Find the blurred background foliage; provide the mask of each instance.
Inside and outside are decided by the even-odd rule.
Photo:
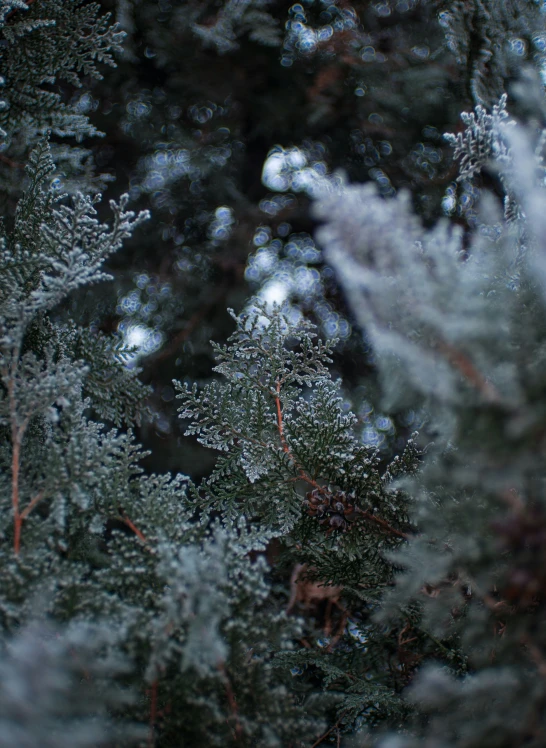
[[[407,433],[417,426],[411,413],[383,415],[373,410],[374,363],[361,333],[357,331],[333,272],[325,263],[313,239],[315,224],[309,212],[308,184],[314,176],[341,171],[354,182],[375,181],[386,197],[404,188],[410,189],[417,211],[429,225],[444,213],[465,226],[471,216],[472,190],[454,182],[457,171],[442,133],[460,130],[459,112],[473,108],[470,49],[468,66],[456,64],[457,44],[449,42],[447,8],[456,4],[432,0],[301,0],[100,0],[127,33],[118,66],[101,80],[85,79],[83,89],[63,83],[59,91],[104,134],[102,138],[83,138],[82,149],[89,149],[111,199],[129,190],[133,209],[151,208],[152,218],[109,263],[116,281],[86,290],[71,300],[71,311],[96,330],[117,332],[135,347],[133,362],[152,391],[138,437],[151,452],[145,468],[152,471],[180,470],[198,479],[210,471],[212,455],[183,434],[185,425],[176,419],[172,379],[206,381],[213,376],[212,340],[222,343],[234,329],[227,309],[242,311],[256,295],[269,303],[288,301],[295,315],[304,315],[318,324],[323,335],[340,337],[333,369],[343,380],[348,403],[359,416],[363,442],[384,447],[385,454],[400,447]],[[509,42],[517,63],[537,52],[530,42]]]

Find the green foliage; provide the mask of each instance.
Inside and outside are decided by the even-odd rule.
[[[61,140],[54,145],[57,183],[66,187],[73,195],[78,191],[95,193],[109,181],[108,177],[94,177],[91,151],[85,147],[74,148],[63,142],[64,138],[73,137],[79,142],[86,138],[101,135],[75,101],[67,102],[63,89],[83,86],[81,81],[102,78],[98,65],[115,66],[113,53],[120,51],[124,34],[117,25],[109,23],[109,14],[99,16],[100,5],[79,0],[45,0],[34,3],[3,1],[0,7],[0,136],[2,152],[10,151],[4,162],[10,169],[3,169],[0,178],[3,214],[7,217],[12,213],[14,201],[21,193],[23,167],[31,151],[48,131]]]
[[[354,418],[342,410],[342,400],[328,375],[329,345],[314,341],[309,324],[290,323],[280,311],[269,315],[264,308],[242,318],[228,346],[218,348],[219,368],[230,384],[224,392],[217,386],[189,396],[199,410],[210,401],[211,413],[203,412],[196,427],[209,445],[228,452],[214,473],[198,491],[182,478],[144,476],[137,462],[143,457],[131,435],[108,429],[88,417],[92,411],[114,422],[135,417],[139,392],[110,339],[62,322],[56,310],[68,295],[81,287],[107,279],[101,265],[143,219],[113,202],[114,221],[111,228],[95,219],[94,201],[79,194],[70,206],[48,184],[53,165],[46,141],[30,154],[29,187],[18,203],[13,229],[4,233],[2,280],[3,328],[0,364],[3,385],[0,415],[6,441],[2,454],[4,506],[0,612],[5,637],[32,618],[39,599],[43,614],[61,623],[99,621],[124,633],[104,644],[108,658],[118,651],[126,657],[125,683],[142,696],[146,687],[171,713],[161,733],[165,745],[182,734],[195,743],[229,745],[233,741],[300,742],[321,728],[320,693],[304,709],[296,691],[286,687],[290,662],[277,657],[280,650],[292,651],[302,624],[286,617],[284,597],[267,582],[264,559],[250,560],[277,537],[293,548],[287,555],[313,564],[314,573],[335,581],[350,559],[355,587],[359,564],[381,568],[381,585],[392,573],[374,547],[374,537],[392,545],[405,536],[388,522],[405,523],[403,494],[389,490],[390,473],[380,473],[377,456],[361,447],[353,435]],[[296,484],[307,484],[328,498],[331,541],[318,517],[311,519]],[[333,500],[350,491],[350,527],[333,562],[327,551],[339,533],[331,518],[340,516]],[[104,690],[101,703],[114,715],[137,716],[139,708],[117,706]],[[410,448],[403,460],[412,466],[416,459]],[[74,735],[72,743],[86,745],[83,735]],[[371,550],[356,558],[361,542]],[[196,721],[186,719],[189,704]],[[133,741],[129,730],[122,740]]]
[[[4,94],[3,105],[0,123],[8,140],[18,130],[26,130],[26,138],[32,138],[34,133],[48,129],[60,136],[72,135],[80,138],[97,133],[86,116],[77,114],[72,108],[65,105],[59,93],[50,90],[47,86],[62,80],[79,88],[82,76],[102,77],[95,64],[100,63],[114,65],[112,52],[121,50],[122,32],[115,26],[109,26],[109,15],[97,17],[100,7],[97,3],[86,3],[81,0],[71,0],[68,4],[57,0],[43,0],[42,3],[2,3],[2,35],[6,43],[2,50],[0,61],[2,67]],[[16,22],[6,23],[7,17],[15,12]]]
[[[411,439],[402,456],[385,468],[376,450],[362,447],[354,431],[356,419],[345,407],[339,384],[332,381],[327,368],[333,343],[318,340],[311,324],[302,320],[291,321],[285,313],[258,305],[254,310],[237,318],[237,329],[225,346],[215,348],[219,363],[216,370],[228,381],[211,383],[202,389],[179,386],[184,404],[181,417],[192,419],[187,433],[195,433],[203,444],[221,452],[214,471],[202,484],[199,496],[200,511],[233,524],[243,515],[269,539],[275,537],[281,544],[283,565],[298,563],[302,578],[293,575],[291,603],[302,612],[316,605],[326,585],[343,585],[343,601],[335,618],[336,634],[328,612],[323,623],[331,636],[321,637],[309,620],[307,635],[315,644],[276,657],[279,666],[302,678],[298,690],[308,691],[317,677],[325,690],[336,694],[330,703],[349,726],[366,711],[378,723],[397,712],[392,700],[400,680],[387,671],[383,635],[373,627],[366,637],[379,639],[376,647],[356,665],[359,656],[347,642],[352,640],[352,634],[335,646],[344,631],[347,613],[353,617],[353,630],[369,628],[371,615],[385,587],[392,583],[393,569],[385,554],[397,547],[410,529],[407,495],[395,487],[394,480],[417,469],[419,453]],[[318,580],[306,600],[306,580]],[[353,693],[361,694],[357,707]],[[355,666],[362,674],[356,679]]]
[[[120,18],[133,27],[127,59],[137,60],[143,38],[146,58],[172,82],[149,90],[128,80],[121,121],[127,141],[142,139],[130,192],[150,196],[167,236],[188,243],[175,260],[183,273],[194,263],[206,278],[186,285],[209,297],[213,263],[224,272],[221,301],[245,268],[231,266],[230,246],[246,258],[249,238],[257,250],[247,269],[261,279],[314,285],[314,307],[293,292],[280,307],[240,295],[241,314],[230,313],[235,330],[224,344],[213,344],[216,377],[200,383],[176,382],[183,429],[214,455],[214,466],[199,483],[183,475],[147,471],[139,437],[157,415],[154,387],[143,386],[121,329],[113,332],[81,301],[88,288],[101,287],[116,273],[115,255],[150,215],[127,211],[128,195],[110,201],[111,225],[102,218],[89,150],[64,146],[60,138],[98,135],[86,115],[94,99],[85,87],[120,48],[122,34],[93,3],[4,0],[0,5],[5,104],[0,113],[4,129],[0,287],[0,743],[15,746],[244,746],[375,745],[387,748],[542,745],[545,726],[544,537],[545,340],[544,91],[536,69],[517,70],[521,61],[543,65],[542,6],[534,2],[442,2],[295,3],[287,10],[266,0],[160,6],[157,24],[148,4],[120,5]],[[309,102],[305,132],[259,125],[211,80],[249,53],[259,48],[257,91],[276,51]],[[404,177],[386,177],[387,135],[394,140],[400,123],[421,129],[405,112],[409,93],[438,118],[449,76],[438,27],[431,25],[436,9],[475,110],[461,115],[465,130],[442,139],[432,124],[421,149],[395,145]],[[170,311],[175,347],[185,343],[219,303],[213,293],[204,312],[172,299],[170,282],[141,273],[135,283],[148,297],[140,321],[160,325],[159,304]],[[351,184],[343,175],[326,176],[336,148],[335,88],[342,79],[357,92],[349,122],[369,122],[350,135],[374,184]],[[364,395],[338,376],[347,348],[323,333],[333,327],[347,340],[349,321],[365,335],[367,363],[377,374]],[[175,61],[195,51],[181,42],[191,38],[211,68],[207,98],[198,94],[182,117]],[[270,194],[245,189],[243,151],[263,138],[257,161]],[[444,216],[412,205],[428,193],[415,170],[442,182]],[[306,231],[295,233],[288,222],[295,204],[303,213],[313,200],[319,249]],[[390,417],[382,446],[369,444],[370,401]],[[434,30],[423,47],[399,21],[411,18]],[[390,96],[380,93],[389,54],[397,67]],[[452,146],[460,176],[436,166]],[[261,95],[273,120],[283,120],[267,85]],[[343,315],[325,300],[340,290],[345,294]],[[429,44],[442,62],[428,68]]]
[[[347,578],[346,564],[351,554],[361,556],[356,574],[377,575],[377,568],[365,570],[372,557],[380,564],[377,541],[396,543],[407,527],[407,512],[402,495],[392,490],[390,484],[394,473],[414,469],[417,452],[411,441],[402,457],[382,471],[376,450],[363,448],[354,432],[356,417],[345,407],[339,384],[331,380],[327,367],[333,343],[317,340],[311,324],[302,320],[292,322],[282,311],[268,312],[265,306],[259,307],[237,319],[237,329],[225,346],[215,348],[220,363],[215,369],[227,379],[226,384],[215,381],[202,389],[183,387],[181,417],[193,419],[186,433],[197,434],[201,443],[222,453],[212,474],[204,483],[200,506],[203,512],[219,512],[233,523],[242,514],[279,534],[292,536],[292,542],[310,554],[308,560],[320,565],[325,581],[336,581],[334,554],[329,553],[329,545],[340,545],[334,513],[326,510],[316,518],[329,519],[325,531],[318,521],[310,521],[303,508],[312,508],[301,492],[317,491],[325,501],[341,492],[350,495],[352,510],[341,512],[351,517],[342,525],[346,531],[338,564]],[[396,531],[384,531],[391,521]]]

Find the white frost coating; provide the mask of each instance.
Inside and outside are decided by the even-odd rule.
[[[513,298],[504,293],[508,277],[507,268],[514,262],[513,246],[500,237],[495,248],[488,237],[477,232],[469,259],[463,261],[462,232],[441,220],[433,230],[425,230],[413,212],[408,194],[402,193],[390,200],[381,199],[374,185],[350,186],[319,199],[315,205],[315,216],[326,221],[316,234],[327,259],[336,270],[361,325],[376,351],[383,374],[388,406],[403,405],[411,392],[420,392],[423,396],[455,402],[461,397],[462,371],[467,361],[473,361],[475,377],[481,370],[511,399],[517,398],[518,387],[515,369],[507,361],[504,351],[510,332],[510,315]],[[485,206],[484,223],[495,224],[499,217],[492,206]],[[484,379],[477,388],[492,398],[494,389]]]

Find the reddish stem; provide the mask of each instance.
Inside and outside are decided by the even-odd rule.
[[[24,164],[22,164],[18,162],[16,162],[9,158],[5,155],[1,153],[0,154],[0,161],[4,162],[5,163],[11,168],[25,169],[24,168]]]
[[[285,453],[287,453],[293,461],[294,461],[284,435],[283,419],[282,414],[282,410],[281,406],[280,395],[281,386],[280,381],[277,381],[276,386],[276,393],[275,400],[277,412],[277,425],[280,439],[282,447]]]
[[[20,551],[20,545],[22,518],[19,509],[19,476],[20,454],[20,441],[17,432],[13,443],[12,462],[12,502],[14,522],[14,542],[13,546],[15,555],[18,555]]]
[[[148,541],[146,537],[142,532],[131,520],[125,513],[121,508],[120,511],[120,518],[134,533],[144,544],[148,544]]]
[[[281,385],[279,380],[276,384],[276,394],[275,399],[277,414],[277,426],[281,443],[282,449],[288,456],[297,469],[299,474],[299,478],[311,485],[322,493],[326,493],[326,489],[309,476],[302,467],[298,464],[287,443],[284,433],[282,410],[280,399],[280,393]]]
[[[220,663],[218,666],[218,670],[223,674],[226,695],[234,723],[235,736],[238,741],[243,735],[243,730],[239,718],[237,701],[228,675],[224,664]]]
[[[149,725],[148,744],[148,748],[153,748],[154,744],[154,729],[157,718],[157,702],[158,680],[156,679],[152,682],[149,694],[150,692],[150,710]]]
[[[25,520],[29,515],[35,507],[42,499],[44,495],[43,492],[39,492],[30,502],[24,510],[20,514],[21,520]]]
[[[345,710],[340,716],[337,722],[315,741],[311,747],[311,748],[315,748],[321,743],[333,732],[338,729],[342,719],[345,714],[346,714],[347,710]]]
[[[361,516],[370,521],[374,522],[389,532],[399,537],[407,540],[410,536],[402,531],[398,530],[390,525],[389,523],[377,516],[361,509],[356,507],[356,510]]]
[[[12,444],[12,502],[14,529],[14,539],[13,546],[15,555],[18,555],[20,551],[21,535],[21,530],[23,519],[20,510],[19,475],[20,473],[20,459],[21,447],[24,435],[28,422],[28,417],[19,424],[15,387],[15,378],[16,364],[12,364],[11,370],[7,384],[10,412]],[[18,350],[16,355],[14,355],[14,362],[18,361]]]
[[[500,395],[492,383],[488,381],[480,371],[475,366],[468,356],[450,344],[444,341],[440,341],[438,345],[439,350],[444,353],[452,365],[459,370],[463,377],[483,395],[488,400],[494,402],[500,401]]]

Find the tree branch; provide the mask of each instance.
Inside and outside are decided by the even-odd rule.
[[[277,380],[276,387],[275,401],[277,414],[277,427],[282,448],[296,468],[298,472],[298,478],[312,486],[322,494],[327,495],[329,494],[328,490],[308,475],[304,469],[297,461],[291,451],[285,437],[281,403],[280,399],[281,383]],[[394,528],[386,521],[375,515],[356,507],[357,513],[365,519],[378,525],[388,532],[406,540],[410,537],[408,534]]]

